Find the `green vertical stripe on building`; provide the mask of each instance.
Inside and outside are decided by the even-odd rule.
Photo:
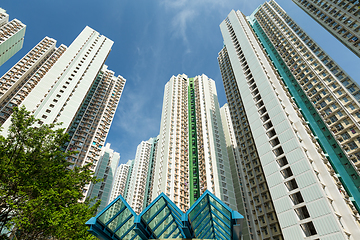
[[[193,205],[200,196],[199,181],[198,155],[197,143],[196,120],[195,98],[194,83],[194,78],[189,78],[188,95],[188,118],[189,140],[189,182],[190,202],[190,206]]]

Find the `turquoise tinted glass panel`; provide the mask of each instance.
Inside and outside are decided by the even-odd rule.
[[[142,218],[147,224],[150,220],[156,213],[160,209],[166,204],[164,198],[160,198],[154,205],[143,214]]]
[[[121,224],[125,224],[123,223],[128,220],[128,222],[134,221],[133,220],[134,218],[131,213],[129,209],[128,210],[127,208],[123,211],[115,218],[108,224],[108,228],[112,229],[110,230],[114,230],[117,229]],[[128,218],[131,216],[132,216],[129,221]]]
[[[141,236],[136,235],[134,239],[133,237],[133,240],[143,240],[139,237]]]
[[[223,236],[217,232],[216,232],[213,234],[217,237],[214,237],[219,240],[225,239],[224,240],[226,239],[223,237]]]
[[[170,234],[177,228],[177,224],[174,222],[169,226],[164,226],[167,227],[166,231],[164,232],[159,236],[157,237],[160,238],[168,238],[169,233]]]
[[[158,235],[170,224],[171,224],[173,217],[172,219],[171,215],[169,215],[170,217],[164,219],[161,223],[156,229],[154,232],[155,236],[158,238],[159,238]]]
[[[211,226],[210,215],[209,213],[208,216],[202,221],[201,222],[196,228],[195,231],[197,237],[199,233],[200,235],[202,231],[207,228],[210,223]]]
[[[134,238],[134,236],[138,236],[137,235],[134,230],[131,230],[130,232],[126,234],[123,238],[120,239],[125,240],[130,240]]]
[[[167,238],[178,238],[183,237],[181,234],[180,230],[178,229],[177,229]]]
[[[117,201],[101,215],[98,219],[101,223],[105,224],[112,218],[122,209],[126,206],[125,205],[121,200],[122,199],[118,199],[118,201]]]
[[[223,222],[229,226],[230,226],[231,223],[229,219],[215,208],[212,205],[211,207],[211,211],[217,215],[213,217],[218,218],[220,218]]]
[[[118,237],[123,237],[122,235],[126,233],[129,229],[133,227],[134,216],[132,216],[127,222],[123,223],[121,227],[120,227],[118,231],[116,231],[116,235],[120,236]],[[113,228],[112,230],[114,230]]]
[[[194,209],[193,208],[189,214],[189,218],[191,222],[195,219],[193,219],[196,215],[202,208],[203,206],[208,204],[208,197],[203,198],[199,203],[198,203]]]
[[[181,216],[183,214],[177,211],[179,210],[177,210],[172,206],[171,205],[171,204],[166,205],[169,207],[171,211],[173,216],[180,220],[181,220]]]
[[[213,239],[214,237],[214,233],[210,231],[208,231],[203,238],[206,239]]]
[[[209,222],[203,229],[199,229],[198,232],[198,234],[196,234],[197,239],[198,238],[202,238],[203,240],[204,236],[208,235],[209,231],[211,233],[213,233],[214,230],[211,222]]]
[[[198,227],[196,226],[198,225],[200,221],[205,221],[201,219],[205,218],[204,217],[210,214],[209,207],[206,207],[194,220],[192,223],[193,228],[194,227]]]
[[[214,215],[213,220],[213,221],[220,225],[220,226],[225,230],[223,231],[230,232],[230,227],[222,222],[219,218],[218,220]]]
[[[208,198],[210,198],[210,202],[216,206],[216,208],[217,208],[229,219],[231,219],[231,212],[227,209],[214,199],[210,197]]]
[[[214,221],[213,224],[215,226],[214,231],[218,233],[220,233],[224,236],[222,237],[230,238],[230,235],[225,232],[225,230],[220,227],[217,222]]]
[[[148,225],[150,228],[150,229],[154,230],[158,224],[162,222],[163,220],[164,222],[164,217],[168,215],[170,212],[170,210],[166,207],[160,211],[157,216],[153,219],[152,220]],[[171,216],[170,214],[169,216]]]

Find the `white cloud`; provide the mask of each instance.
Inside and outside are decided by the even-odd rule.
[[[188,43],[187,34],[186,35],[187,26],[189,23],[194,17],[194,10],[188,9],[184,9],[178,13],[172,20],[172,26],[174,34],[174,36],[183,38],[184,43]]]
[[[195,22],[197,17],[201,17],[204,12],[215,12],[220,13],[229,5],[229,1],[225,0],[221,1],[217,0],[164,0],[160,2],[167,12],[172,15],[171,24],[172,31],[174,37],[180,37],[187,45],[188,41],[187,34],[187,30],[189,25]]]

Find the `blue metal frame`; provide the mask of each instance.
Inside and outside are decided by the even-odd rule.
[[[138,216],[121,195],[117,198],[100,212],[97,216],[90,219],[86,224],[90,227],[89,232],[102,240],[120,240],[126,236],[131,232],[136,234],[132,238],[132,240],[139,236],[143,240],[147,240],[160,237],[165,238],[213,238],[221,240],[239,240],[241,235],[242,222],[244,218],[241,214],[231,209],[213,194],[207,190],[190,208],[185,214],[162,192],[148,207],[146,207]],[[119,201],[125,205],[105,222],[104,224],[99,218],[108,211],[114,205]],[[127,209],[130,209],[130,215],[118,226],[113,231],[107,226]],[[159,204],[159,201],[163,201],[163,205],[151,216],[145,221],[144,216],[155,204]],[[129,221],[134,216],[133,225],[128,228],[125,232],[121,233],[121,237],[115,234],[123,225]],[[166,207],[169,212],[158,218],[159,222],[151,228],[149,225]],[[171,221],[162,228],[158,228],[167,220]],[[198,218],[200,219],[196,225],[191,224]],[[167,230],[171,231],[166,236],[162,236]],[[159,234],[155,234],[156,230],[160,230]],[[195,215],[190,220],[190,214]],[[205,218],[210,218],[204,223]],[[199,204],[203,204],[199,210]],[[175,229],[169,229],[172,225]],[[199,232],[197,237],[195,232]]]
[[[131,212],[130,216],[123,222],[127,222],[131,217],[131,215],[135,217],[137,216],[135,212],[133,210],[121,195],[119,195],[116,199],[107,206],[99,213],[94,217],[89,220],[86,224],[86,225],[90,226],[89,232],[96,236],[100,239],[105,240],[118,240],[122,238],[118,237],[115,233],[120,229],[123,224],[115,228],[115,230],[108,229],[108,225],[117,217],[124,211],[127,209]],[[120,210],[105,223],[101,222],[99,219],[102,215],[110,209],[114,204],[118,203],[118,201],[120,201],[125,205]],[[130,226],[130,230],[125,234],[127,234],[134,228]],[[124,234],[120,237],[126,236]]]
[[[146,224],[149,224],[163,209],[167,207],[168,208],[170,212],[152,229],[151,229],[153,233],[151,237],[155,238],[159,237],[154,234],[155,230],[162,224],[165,219],[171,215],[178,228],[182,235],[182,237],[186,237],[182,229],[182,227],[176,219],[180,220],[179,219],[179,214],[181,217],[182,211],[163,193],[161,193],[154,201],[139,214],[139,216],[145,223],[145,219],[143,219],[143,215],[148,211],[161,199],[165,200],[164,201],[164,206],[163,206],[151,217],[149,221],[146,222]],[[158,235],[160,236],[165,231],[163,231]]]

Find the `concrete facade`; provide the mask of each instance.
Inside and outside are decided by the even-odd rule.
[[[289,19],[285,12],[274,10],[278,6],[273,0],[258,7],[252,16],[247,18],[239,11],[232,11],[220,26],[223,35],[225,46],[219,55],[219,61],[230,109],[231,118],[234,125],[237,144],[240,148],[242,173],[244,181],[243,188],[247,193],[244,205],[247,214],[248,228],[253,239],[313,239],[324,238],[355,239],[359,231],[358,213],[350,200],[346,198],[345,189],[339,180],[327,158],[327,154],[310,129],[316,126],[308,124],[296,102],[296,96],[292,97],[284,79],[290,75],[282,75],[280,70],[276,69],[273,62],[274,57],[268,52],[272,49],[265,47],[267,38],[261,36],[262,32],[273,42],[274,48],[286,60],[299,59],[286,43],[294,43],[299,39],[294,37],[287,28],[286,19]],[[310,55],[306,56],[309,52],[303,51],[306,57],[301,60],[307,65],[313,64]],[[322,73],[325,67],[319,67],[319,61],[315,71]],[[254,153],[249,155],[248,150],[252,147]],[[280,48],[288,50],[283,53]],[[323,79],[317,77],[317,82]],[[272,213],[272,219],[268,214]],[[326,70],[325,76],[329,75]]]

